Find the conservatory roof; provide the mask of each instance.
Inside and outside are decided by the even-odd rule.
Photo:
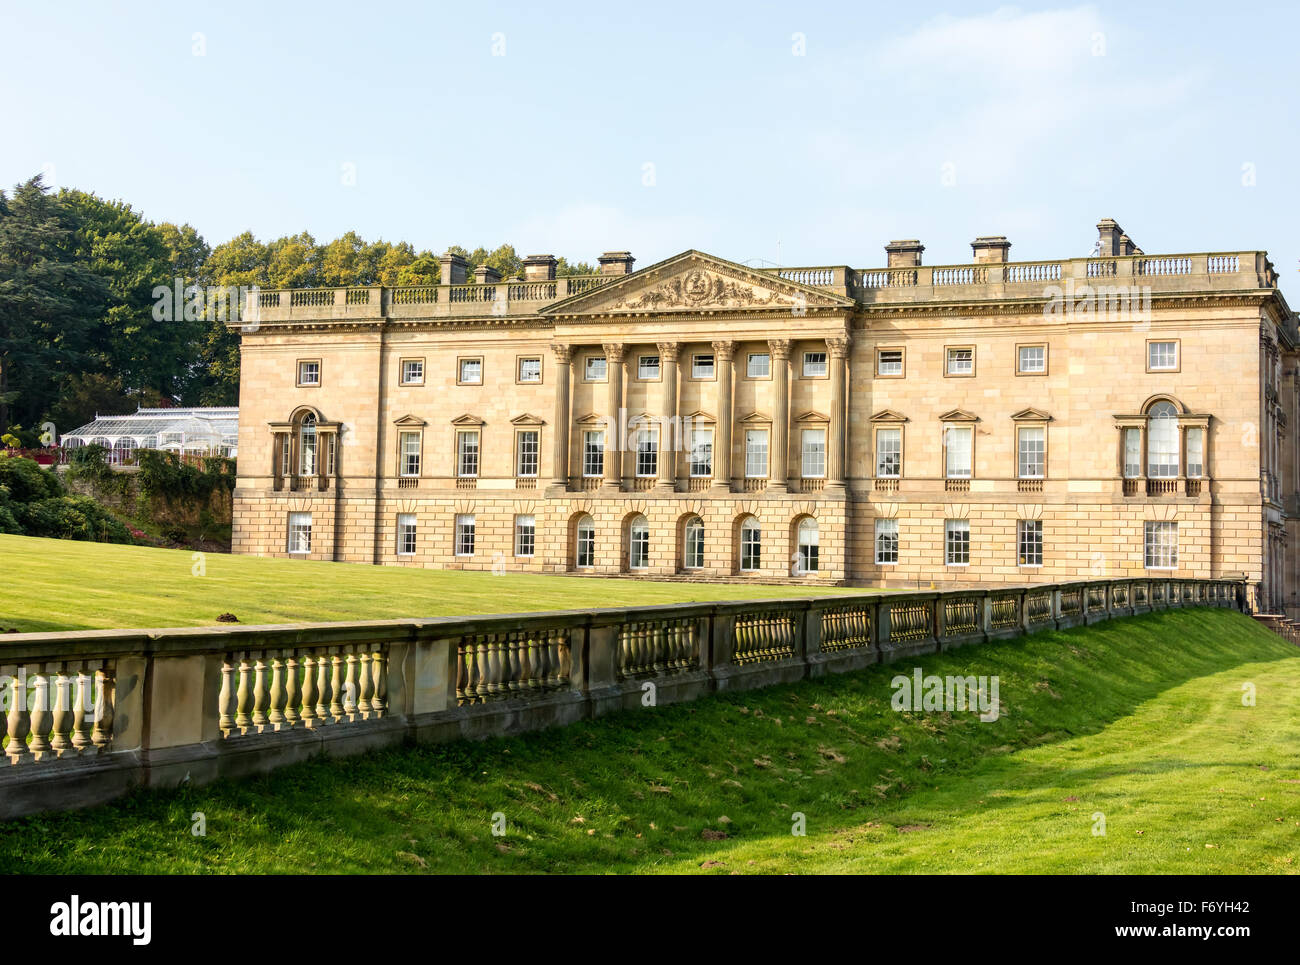
[[[62,441],[89,442],[94,439],[103,438],[115,443],[120,439],[131,438],[139,446],[152,437],[154,445],[173,443],[195,444],[212,443],[234,444],[238,434],[238,407],[209,407],[199,408],[138,409],[136,413],[112,416],[97,415],[93,421],[61,436]],[[163,436],[178,437],[163,440]]]

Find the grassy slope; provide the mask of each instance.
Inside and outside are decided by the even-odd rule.
[[[1300,653],[1245,617],[1226,611],[1173,611],[968,649],[916,661],[928,673],[999,674],[1003,717],[989,724],[966,714],[898,714],[889,709],[891,675],[911,672],[912,662],[788,686],[642,711],[507,740],[419,747],[350,760],[310,762],[260,779],[137,796],[90,812],[27,819],[2,828],[0,871],[55,872],[490,872],[729,871],[1291,872],[1300,815]],[[497,810],[508,818],[508,836],[494,839],[488,822]],[[792,811],[807,815],[807,837],[790,835]],[[1241,706],[1242,681],[1257,685],[1257,707]],[[1092,835],[1094,811],[1107,814],[1107,836]],[[206,837],[191,835],[191,814],[206,815]]]
[[[203,576],[193,575],[194,559],[190,551],[0,535],[0,627],[23,631],[209,625],[223,612],[233,612],[244,624],[386,619],[680,602],[801,596],[855,591],[842,588],[581,579],[546,575],[435,570],[205,554]]]

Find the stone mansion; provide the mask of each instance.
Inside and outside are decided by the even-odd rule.
[[[1112,220],[1102,220],[1091,257],[1012,262],[1006,237],[976,238],[970,264],[925,266],[919,241],[890,242],[884,267],[749,268],[693,249],[637,271],[629,252],[606,252],[598,276],[557,276],[555,257],[530,256],[519,279],[445,255],[438,287],[262,291],[240,323],[242,355],[234,549],[243,553],[414,566],[696,578],[869,583],[888,586],[1052,581],[1112,576],[1246,577],[1259,586],[1259,605],[1276,613],[1297,603],[1294,554],[1300,485],[1296,439],[1300,337],[1272,265],[1262,250],[1147,256]]]

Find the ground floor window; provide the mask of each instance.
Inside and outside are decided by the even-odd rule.
[[[1145,567],[1152,569],[1173,569],[1177,567],[1178,557],[1178,523],[1170,521],[1146,521],[1145,526]]]
[[[945,520],[945,561],[947,565],[968,565],[970,561],[970,531],[969,520]]]
[[[811,518],[804,518],[797,527],[796,575],[818,572],[819,568],[819,529],[816,521]]]
[[[683,564],[685,569],[698,569],[704,566],[704,523],[699,517],[694,517],[687,521],[684,531],[684,557]]]
[[[1031,520],[1021,520],[1018,524],[1017,544],[1018,562],[1019,566],[1036,567],[1042,565],[1043,545],[1043,533],[1041,521]]]
[[[594,567],[595,543],[595,531],[593,519],[589,516],[584,516],[579,520],[577,528],[576,543],[575,565],[580,568]]]
[[[312,529],[312,513],[295,512],[289,514],[288,529],[288,552],[292,554],[307,554],[311,552]]]
[[[416,516],[412,514],[399,514],[397,525],[397,555],[415,555],[417,542],[417,529]]]
[[[648,522],[644,516],[638,516],[632,522],[629,528],[629,569],[646,569],[649,564],[649,533]]]
[[[475,536],[476,524],[474,515],[457,515],[455,522],[454,553],[458,556],[473,556],[475,551]]]
[[[891,565],[897,564],[899,544],[898,535],[898,521],[894,519],[877,519],[875,523],[875,560],[877,564]]]
[[[535,553],[535,515],[516,515],[515,520],[515,556],[520,557],[533,557]]]
[[[757,571],[761,565],[761,528],[757,520],[751,517],[744,522],[741,529],[740,562],[740,568],[742,572]]]

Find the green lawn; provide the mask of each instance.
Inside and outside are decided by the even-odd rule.
[[[407,748],[344,761],[311,761],[259,779],[143,794],[87,812],[24,819],[5,826],[0,837],[0,872],[735,872],[830,871],[875,872],[1293,873],[1300,825],[1300,652],[1238,613],[1181,609],[993,644],[788,686],[639,711],[516,738]],[[991,724],[964,713],[897,713],[890,708],[890,678],[917,665],[934,674],[999,675],[1002,716]],[[807,836],[791,835],[793,812],[806,815]],[[1242,706],[1242,683],[1255,685],[1256,706]],[[206,836],[190,833],[195,811],[206,818]],[[504,838],[490,832],[497,811],[507,820]],[[1094,836],[1095,812],[1105,814],[1106,836]]]
[[[231,612],[244,624],[390,619],[682,602],[786,597],[855,592],[844,588],[751,584],[712,584],[420,569],[209,554],[202,556],[202,575],[195,575],[196,555],[189,551],[0,535],[0,627],[24,631],[214,625],[219,614]]]

